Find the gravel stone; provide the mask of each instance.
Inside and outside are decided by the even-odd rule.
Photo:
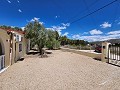
[[[56,50],[52,51],[52,54],[48,55],[48,58],[41,58],[38,56],[31,56],[27,58],[23,61],[20,61],[11,66],[4,72],[0,74],[0,90],[120,90],[120,68],[103,62],[95,60],[89,57],[73,53],[69,52],[63,52],[59,50],[55,51]]]

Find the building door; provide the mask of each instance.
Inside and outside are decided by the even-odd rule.
[[[3,48],[1,41],[0,44],[0,69],[1,71],[4,67],[5,69],[5,59],[4,50],[3,52],[4,46]]]
[[[14,61],[17,62],[17,54],[16,53],[17,53],[16,49],[17,51],[17,43],[15,43],[15,55]]]
[[[12,65],[12,48],[10,48],[10,65]]]
[[[2,46],[0,42],[0,57],[2,54]]]

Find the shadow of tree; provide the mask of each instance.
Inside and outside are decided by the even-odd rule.
[[[41,52],[36,52],[32,51],[34,52],[30,52],[26,55],[35,55],[40,53]]]
[[[23,61],[25,59],[23,58],[18,59],[20,60],[16,60],[19,61]]]

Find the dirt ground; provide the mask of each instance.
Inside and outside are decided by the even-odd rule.
[[[120,67],[118,67],[92,59],[92,58],[85,56],[69,52],[63,52],[59,50],[57,51],[52,51],[53,54],[48,55],[48,58],[38,58],[41,57],[36,55],[34,56],[27,56],[27,57],[24,61],[20,61],[11,66],[4,72],[0,74],[0,90],[120,90]]]

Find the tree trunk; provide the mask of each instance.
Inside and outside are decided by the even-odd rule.
[[[39,48],[40,55],[43,55],[43,52],[42,48]]]

